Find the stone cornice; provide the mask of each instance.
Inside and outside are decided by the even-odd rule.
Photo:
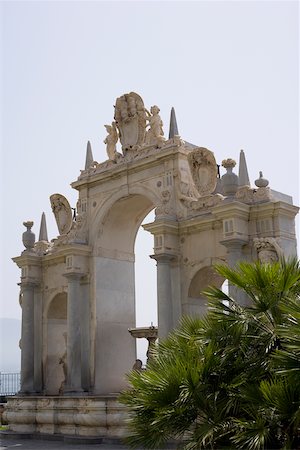
[[[272,216],[276,216],[283,215],[292,219],[296,216],[299,210],[299,207],[280,201],[276,202],[272,202],[254,205],[250,206],[250,217],[253,219],[258,218],[264,218]]]
[[[36,255],[32,253],[28,253],[24,252],[19,256],[12,258],[13,261],[17,264],[19,268],[26,266],[42,266],[53,265],[65,262],[65,258],[68,256],[90,256],[92,253],[92,249],[90,246],[76,243],[72,244],[64,245],[59,248],[57,248],[55,252],[51,253],[41,256]]]
[[[201,215],[197,216],[179,222],[179,227],[180,233],[191,233],[202,231],[211,230],[216,228],[216,221],[212,214],[207,214],[204,216],[205,215],[199,216]]]
[[[231,218],[237,218],[241,219],[248,220],[249,217],[250,207],[249,205],[239,202],[234,201],[232,202],[223,202],[223,203],[212,208],[212,214],[219,220]]]
[[[174,156],[181,154],[186,155],[192,150],[188,147],[184,146],[177,146],[176,144],[172,144],[164,148],[154,149],[151,153],[145,154],[145,158],[141,157],[137,159],[134,159],[114,164],[101,171],[97,171],[97,167],[94,173],[90,173],[75,181],[70,185],[75,189],[79,190],[86,186],[92,186],[106,181],[124,176],[130,176],[131,173],[135,173],[161,164],[165,160],[174,159]],[[141,148],[141,153],[148,149]]]
[[[70,243],[62,246],[59,248],[53,253],[47,254],[44,258],[49,259],[53,259],[56,255],[61,256],[61,255],[68,256],[74,255],[79,256],[87,256],[91,255],[92,251],[91,247],[85,244],[74,243]]]
[[[40,267],[42,263],[42,257],[34,254],[32,253],[26,253],[26,251],[24,251],[20,256],[14,257],[12,258],[13,262],[15,262],[19,268],[21,268],[25,266],[35,266]]]
[[[165,233],[176,235],[178,234],[178,229],[179,225],[177,221],[167,220],[166,220],[160,219],[162,220],[158,220],[151,223],[142,225],[142,226],[145,230],[150,232],[155,235],[158,234],[167,234]]]

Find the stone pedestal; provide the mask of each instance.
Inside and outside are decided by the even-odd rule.
[[[147,357],[147,363],[148,363],[152,356],[152,350],[155,343],[157,339],[158,333],[158,328],[152,325],[149,327],[129,328],[128,330],[130,334],[131,334],[133,338],[146,338],[148,342],[148,346],[146,355]]]
[[[126,425],[127,412],[126,407],[117,402],[117,396],[91,396],[83,398],[71,396],[65,397],[52,396],[42,397],[20,397],[16,397],[8,398],[8,402],[3,417],[8,424],[9,431],[17,433],[27,433],[32,435],[36,435],[75,436],[104,437],[114,439],[118,439],[126,436],[127,432]]]

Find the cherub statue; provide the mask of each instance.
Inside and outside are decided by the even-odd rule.
[[[116,144],[118,140],[118,134],[115,121],[114,123],[113,121],[111,125],[104,125],[108,133],[108,134],[104,142],[106,145],[106,149],[109,160],[116,162],[116,156],[117,158]]]
[[[151,107],[150,111],[151,113],[145,109],[146,112],[148,117],[147,117],[149,129],[147,130],[145,140],[146,144],[152,144],[152,143],[156,144],[164,140],[163,123],[159,114],[160,110],[157,106],[155,105]]]

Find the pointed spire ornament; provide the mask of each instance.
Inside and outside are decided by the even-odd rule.
[[[48,236],[47,231],[46,218],[45,214],[43,211],[41,218],[40,228],[39,235],[39,241],[44,241],[48,242]]]
[[[172,107],[171,111],[170,120],[169,137],[169,139],[174,138],[177,134],[177,136],[179,135],[176,118],[175,111],[174,107]]]
[[[87,142],[86,159],[85,166],[85,170],[88,170],[92,165],[94,161],[94,160],[91,147],[90,141]]]
[[[238,173],[239,179],[239,186],[249,186],[250,188],[250,183],[247,166],[246,161],[245,154],[243,150],[240,151],[239,166],[239,175]]]

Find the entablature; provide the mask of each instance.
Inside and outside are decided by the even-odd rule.
[[[171,160],[179,154],[186,156],[192,149],[181,144],[179,145],[172,143],[161,148],[156,148],[152,146],[133,150],[127,150],[126,155],[116,162],[107,161],[98,165],[96,168],[92,168],[84,173],[75,181],[70,185],[74,188],[78,190],[85,186],[89,186],[91,187],[100,183],[104,183],[113,179],[121,177],[125,175],[129,176],[131,173],[141,172],[145,170],[149,171],[153,167],[159,166],[167,160]],[[162,171],[165,169],[162,165]]]

